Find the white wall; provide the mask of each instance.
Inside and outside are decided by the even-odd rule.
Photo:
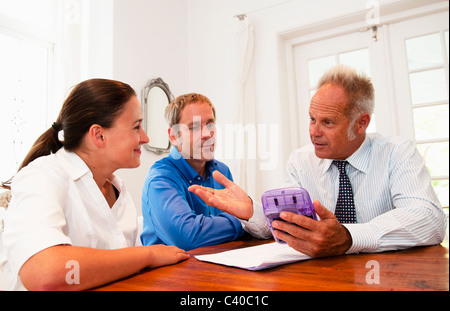
[[[147,82],[154,78],[161,77],[169,86],[174,96],[187,92],[188,88],[188,43],[187,22],[188,18],[187,1],[183,0],[114,0],[113,54],[113,78],[130,84],[141,98],[141,92]],[[126,169],[120,170],[116,173],[125,181],[128,190],[131,194],[139,213],[141,213],[141,197],[142,187],[146,174],[153,163],[165,155],[158,156],[142,148],[141,164],[138,169]]]
[[[82,44],[85,49],[81,73],[82,79],[89,77],[95,77],[112,78],[113,74],[113,57],[114,53],[113,42],[113,25],[114,7],[111,0],[104,0],[88,1],[84,0],[82,8],[89,8],[84,15],[85,20],[82,24],[83,37],[85,38]]]

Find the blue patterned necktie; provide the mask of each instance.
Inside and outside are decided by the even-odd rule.
[[[336,205],[335,214],[340,223],[356,223],[356,214],[352,188],[348,177],[345,171],[345,167],[348,162],[346,161],[336,161],[336,160],[332,162],[338,168],[339,172],[339,192],[337,201]]]

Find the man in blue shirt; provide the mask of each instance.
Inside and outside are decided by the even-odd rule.
[[[211,176],[215,169],[232,181],[232,176],[228,167],[223,163],[213,159],[214,155],[215,133],[215,110],[208,98],[199,94],[185,94],[172,101],[166,109],[166,117],[170,125],[169,136],[173,146],[169,155],[155,163],[147,174],[143,188],[142,199],[142,209],[144,224],[141,240],[143,245],[162,244],[175,245],[185,250],[189,250],[208,245],[217,244],[237,239],[244,234],[243,224],[235,217],[214,207],[209,206],[195,194],[187,190],[191,185],[199,185],[214,189],[225,188]]]

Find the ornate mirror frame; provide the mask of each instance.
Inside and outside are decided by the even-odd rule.
[[[170,152],[170,148],[171,144],[167,132],[168,127],[165,120],[164,113],[165,108],[169,104],[173,97],[168,85],[160,78],[153,79],[149,81],[142,91],[143,128],[149,138],[149,143],[145,144],[144,148],[159,155],[161,154]],[[165,143],[165,137],[167,137],[167,146]],[[162,96],[161,90],[166,96]],[[157,142],[164,142],[162,143],[154,143]]]

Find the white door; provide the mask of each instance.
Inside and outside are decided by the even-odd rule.
[[[426,164],[432,176],[434,187],[443,206],[448,206],[449,202],[449,89],[449,46],[448,11],[390,25],[390,33],[392,52],[392,60],[395,65],[394,78],[394,85],[399,118],[398,117],[400,135],[416,141],[419,150],[425,158]]]

